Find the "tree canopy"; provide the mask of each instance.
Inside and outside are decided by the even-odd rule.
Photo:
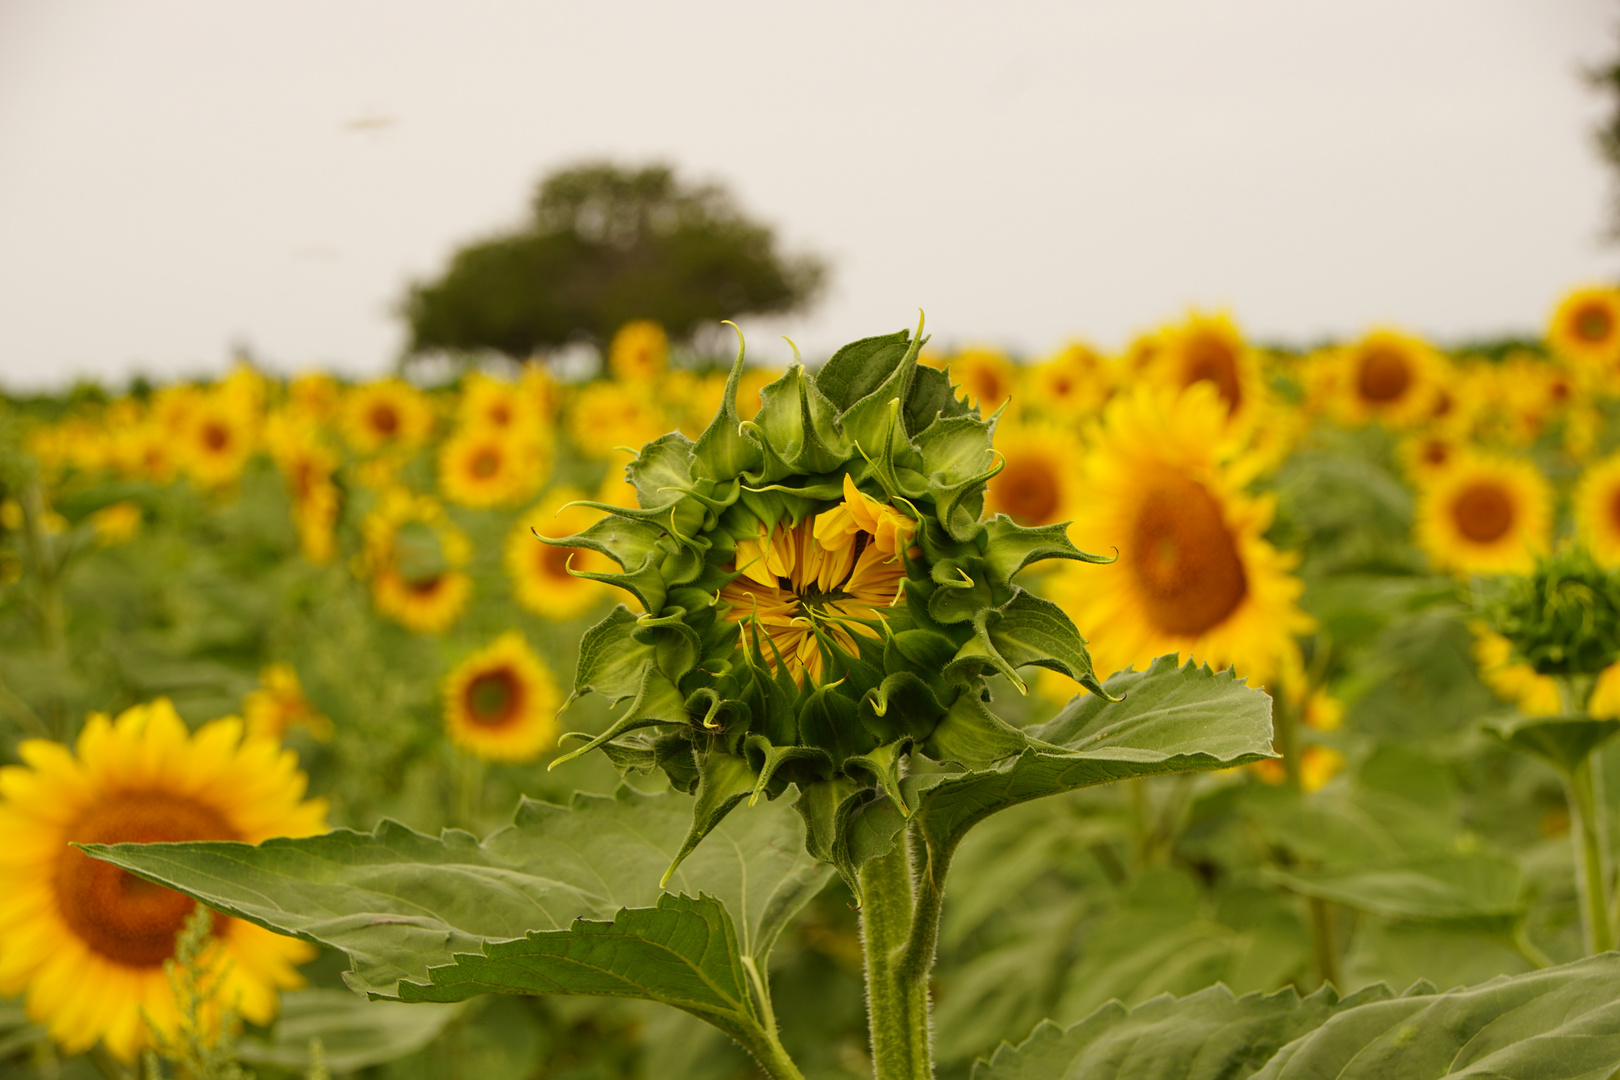
[[[825,264],[810,255],[783,255],[771,228],[745,217],[728,191],[717,184],[688,184],[664,164],[629,170],[610,163],[592,163],[560,170],[540,182],[528,225],[519,232],[474,243],[456,251],[441,278],[412,286],[404,306],[411,330],[410,352],[494,350],[521,359],[584,339],[604,346],[616,328],[633,319],[656,319],[675,340],[687,338],[700,326],[744,314],[782,312],[801,308],[814,297],[825,275]]]

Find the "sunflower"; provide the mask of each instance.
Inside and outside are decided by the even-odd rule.
[[[1029,410],[1056,419],[1071,419],[1090,415],[1106,401],[1113,388],[1113,374],[1107,361],[1094,349],[1082,342],[1072,342],[1059,352],[1029,370],[1026,380]]]
[[[104,546],[114,546],[129,542],[139,530],[143,517],[140,505],[130,500],[122,500],[99,509],[90,515],[90,521],[100,543]]]
[[[546,424],[546,415],[538,398],[519,384],[494,378],[482,372],[475,371],[468,375],[462,385],[460,398],[456,408],[458,424],[461,429],[492,429],[509,433],[534,433]]]
[[[1078,471],[1083,454],[1079,440],[1067,430],[1051,425],[1000,425],[996,431],[997,449],[1004,457],[1004,468],[989,480],[985,501],[985,515],[1004,513],[1021,525],[1041,526],[1069,520],[1080,493]]]
[[[948,371],[959,390],[964,391],[962,399],[971,407],[977,407],[983,415],[988,416],[1006,404],[1011,398],[1017,383],[1017,368],[1001,351],[986,347],[973,347],[949,357]]]
[[[341,422],[346,437],[354,450],[367,454],[387,450],[411,451],[427,440],[434,425],[434,407],[425,394],[402,379],[391,378],[353,387],[343,398]]]
[[[180,1016],[163,962],[173,956],[176,933],[195,908],[192,900],[86,856],[70,844],[223,839],[255,843],[274,836],[307,836],[324,831],[325,801],[303,801],[306,782],[293,754],[269,739],[245,736],[237,718],[212,721],[191,735],[166,699],[124,711],[115,721],[96,713],[89,718],[73,750],[48,740],[26,740],[17,749],[25,765],[0,768],[0,994],[27,994],[27,1012],[69,1053],[86,1050],[99,1040],[119,1059],[130,1061],[148,1041],[148,1023],[166,1038],[175,1035]],[[216,914],[206,959],[221,987],[218,1002],[252,1023],[267,1023],[277,1010],[277,991],[302,984],[294,966],[315,956],[307,944]]]
[[[1469,624],[1474,636],[1472,652],[1481,680],[1500,698],[1513,704],[1526,716],[1554,716],[1564,711],[1558,686],[1555,678],[1537,673],[1528,663],[1513,660],[1513,646],[1506,637],[1493,631],[1482,621],[1477,620]]]
[[[246,729],[251,737],[272,739],[280,743],[292,727],[304,727],[319,741],[328,741],[333,735],[333,726],[330,720],[316,710],[306,697],[296,670],[287,663],[275,663],[264,668],[260,674],[260,686],[246,695],[243,706]]]
[[[1547,344],[1554,353],[1566,359],[1579,370],[1606,379],[1620,373],[1620,289],[1604,285],[1589,285],[1576,288],[1562,298],[1554,312],[1547,328]]]
[[[918,523],[912,517],[859,491],[846,473],[843,480],[844,501],[796,524],[781,523],[737,544],[733,580],[719,591],[726,621],[738,624],[743,649],[758,649],[773,672],[782,664],[797,684],[821,684],[825,649],[837,648],[847,655],[859,654],[852,634],[878,639],[870,623],[884,620],[884,612],[899,601],[906,574],[905,557],[921,555],[910,546]]]
[[[291,505],[291,513],[304,556],[317,564],[329,562],[335,553],[334,529],[341,505],[341,495],[332,478],[338,464],[337,454],[321,438],[313,421],[289,408],[271,416],[266,426],[266,442],[272,458],[284,477]]]
[[[1441,430],[1432,428],[1407,437],[1397,446],[1397,455],[1403,466],[1407,477],[1415,483],[1430,479],[1446,469],[1463,449],[1463,444],[1456,438]]]
[[[1244,496],[1231,463],[1221,458],[1228,408],[1214,385],[1198,383],[1183,391],[1147,385],[1110,402],[1079,481],[1084,494],[1069,533],[1078,546],[1094,551],[1118,550],[1117,562],[1076,573],[1066,567],[1055,573],[1054,595],[1082,631],[1097,637],[1091,651],[1098,673],[1145,665],[1157,656],[1177,652],[1262,683],[1292,675],[1300,663],[1295,634],[1310,630],[1314,622],[1296,606],[1303,585],[1287,572],[1296,558],[1276,550],[1262,538],[1274,512],[1274,499]]]
[[[513,503],[529,496],[538,488],[545,466],[542,450],[536,440],[496,428],[472,428],[463,430],[444,442],[439,451],[440,488],[450,501],[468,507],[485,508]]]
[[[1432,416],[1437,404],[1440,360],[1437,352],[1423,340],[1393,328],[1376,328],[1356,342],[1334,352],[1335,403],[1340,421],[1358,426],[1373,420],[1393,428],[1409,428]]]
[[[602,605],[614,592],[611,586],[570,573],[570,569],[583,572],[612,573],[620,568],[607,556],[589,549],[555,547],[537,541],[536,535],[558,538],[579,534],[602,517],[601,512],[582,506],[568,505],[586,497],[583,492],[567,487],[554,489],[534,510],[524,516],[508,536],[505,551],[505,564],[514,582],[516,599],[527,611],[558,622],[573,619]]]
[[[214,488],[230,484],[239,478],[249,458],[256,448],[259,435],[257,417],[240,397],[216,391],[201,398],[187,414],[184,423],[172,435],[177,438],[179,462],[186,473],[198,486]]]
[[[647,386],[601,381],[580,388],[569,413],[569,432],[574,445],[585,457],[597,460],[608,458],[620,447],[636,447],[670,430],[671,423]]]
[[[1308,793],[1318,791],[1343,769],[1346,760],[1338,750],[1318,744],[1304,746],[1300,753],[1299,773],[1301,789]],[[1279,759],[1266,759],[1249,765],[1267,784],[1280,785],[1287,781],[1287,771],[1284,762]]]
[[[342,388],[335,378],[322,372],[307,372],[294,377],[287,386],[287,409],[299,419],[315,424],[326,424],[337,418],[342,402]]]
[[[1415,526],[1415,540],[1437,568],[1461,574],[1529,573],[1536,555],[1548,549],[1552,522],[1552,489],[1532,463],[1470,453],[1458,454],[1452,466],[1420,483]]]
[[[1591,466],[1582,475],[1573,497],[1575,524],[1580,541],[1591,553],[1600,566],[1610,570],[1620,568],[1620,453]]]
[[[483,759],[518,762],[528,761],[556,747],[559,735],[555,715],[562,701],[552,674],[518,631],[508,631],[489,645],[471,655],[449,673],[444,683],[446,729],[452,744]]]
[[[370,574],[374,601],[379,611],[418,633],[440,633],[457,619],[471,594],[471,579],[462,569],[472,553],[466,536],[449,521],[442,507],[433,499],[391,487],[361,525],[363,544],[362,568]]]
[[[608,351],[608,369],[613,378],[618,381],[644,384],[654,382],[668,367],[669,341],[663,327],[657,321],[642,319],[626,323],[615,333]]]
[[[1148,370],[1154,376],[1179,390],[1201,382],[1213,385],[1226,409],[1229,429],[1246,430],[1251,427],[1263,387],[1258,357],[1229,316],[1194,312],[1181,324],[1165,328],[1158,336],[1158,345]]]

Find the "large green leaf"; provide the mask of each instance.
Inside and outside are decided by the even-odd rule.
[[[1582,714],[1547,717],[1517,716],[1503,723],[1488,726],[1487,730],[1515,748],[1538,756],[1566,774],[1571,772],[1596,750],[1620,731],[1620,718],[1596,718]]]
[[[461,1010],[459,1005],[409,1006],[393,1002],[370,1002],[340,989],[308,989],[282,994],[280,1013],[265,1036],[245,1036],[236,1044],[240,1058],[250,1065],[272,1066],[301,1072],[309,1066],[311,1041],[319,1039],[328,1068],[335,1073],[346,1073],[400,1058],[419,1049],[436,1039]]]
[[[1436,1080],[1443,1077],[1539,1080],[1609,1080],[1620,1067],[1620,954],[1609,953],[1570,964],[1440,994],[1422,983],[1398,998],[1379,985],[1342,1000],[1329,988],[1301,1001],[1292,991],[1235,998],[1220,985],[1182,999],[1158,998],[1129,1011],[1113,1002],[1067,1031],[1045,1022],[1020,1047],[1004,1046],[974,1069],[973,1080],[1148,1080],[1323,1080]]]
[[[1157,774],[1228,768],[1271,756],[1270,698],[1239,681],[1230,670],[1218,674],[1172,655],[1156,659],[1145,672],[1118,672],[1103,685],[1117,702],[1093,695],[1076,696],[1050,723],[1025,731],[1038,744],[988,769],[917,778],[918,810],[931,845],[949,852],[971,826],[994,812],[1029,800],[1112,781]]]
[[[660,899],[658,879],[682,844],[690,822],[690,805],[682,797],[641,795],[625,787],[614,797],[577,794],[569,808],[525,799],[512,825],[481,841],[454,829],[434,839],[387,820],[369,834],[343,830],[304,839],[276,839],[257,846],[220,842],[86,847],[88,852],[250,922],[342,950],[351,958],[350,986],[375,997],[402,997],[402,982],[432,986],[428,968],[454,963],[457,954],[479,954],[489,942],[513,941],[535,930],[563,930],[579,919],[612,920],[621,908],[652,908]],[[730,911],[736,952],[764,970],[766,955],[787,921],[825,882],[829,873],[804,854],[803,828],[785,803],[765,803],[731,816],[683,863],[670,882],[672,891],[711,894]]]
[[[1334,902],[1387,918],[1402,920],[1502,923],[1510,927],[1524,906],[1518,862],[1505,856],[1478,854],[1431,855],[1393,863],[1305,870],[1270,870],[1266,876],[1294,892]]]

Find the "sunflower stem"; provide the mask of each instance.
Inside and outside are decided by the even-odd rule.
[[[459,755],[461,759],[455,773],[456,816],[459,826],[475,833],[479,831],[483,803],[484,761],[473,754],[464,752]]]
[[[864,897],[861,918],[869,1018],[875,1080],[932,1080],[928,970],[918,970],[917,957],[908,956],[917,916],[910,845],[902,838],[888,854],[870,860],[860,869],[859,878]]]
[[[1593,955],[1614,949],[1614,936],[1610,920],[1610,890],[1606,808],[1602,787],[1600,751],[1594,750],[1568,774],[1566,785],[1566,795],[1570,809],[1578,888],[1581,898],[1582,921],[1587,954]]]

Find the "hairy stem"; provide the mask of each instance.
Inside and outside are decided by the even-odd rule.
[[[1322,982],[1341,989],[1343,984],[1338,961],[1338,953],[1334,935],[1333,918],[1334,914],[1333,907],[1329,902],[1317,897],[1307,897],[1307,902],[1309,913],[1310,935],[1314,960]]]
[[[931,967],[933,933],[937,933],[937,899],[927,899],[933,888],[925,885],[921,905],[914,893],[910,845],[902,840],[886,855],[870,860],[858,874],[864,897],[861,912],[861,926],[865,957],[867,993],[875,1080],[932,1080],[931,1039],[927,968]],[[928,919],[935,931],[921,930],[917,947],[912,947],[916,907],[930,904],[936,909]],[[922,953],[927,952],[927,964],[922,963]]]
[[[1614,949],[1614,936],[1610,920],[1610,890],[1606,807],[1602,789],[1600,751],[1593,751],[1567,777],[1566,796],[1569,804],[1586,950],[1589,956]]]

